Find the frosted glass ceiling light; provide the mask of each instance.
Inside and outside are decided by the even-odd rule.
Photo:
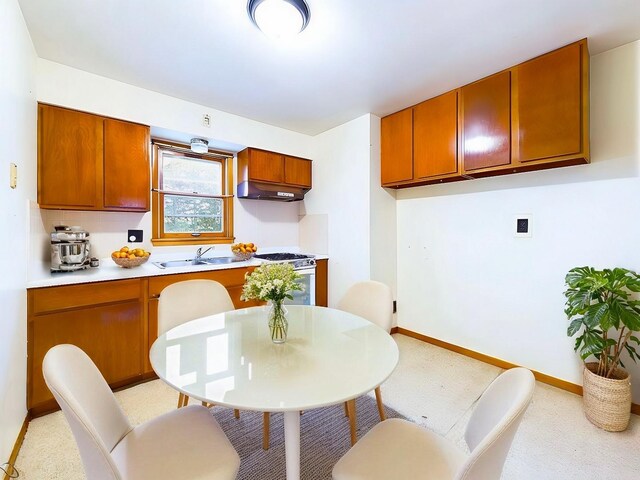
[[[207,153],[208,151],[208,141],[204,139],[196,138],[192,138],[190,142],[191,151],[192,151],[196,153]]]
[[[249,16],[259,29],[269,37],[276,38],[291,37],[301,32],[307,26],[310,16],[310,11],[308,6],[304,0],[249,0],[247,6]]]

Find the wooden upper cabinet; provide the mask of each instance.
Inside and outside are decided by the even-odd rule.
[[[381,182],[383,186],[388,185],[392,186],[400,182],[413,180],[413,109],[406,109],[385,117],[381,119]]]
[[[76,208],[95,209],[100,207],[102,200],[102,119],[93,115],[57,107],[39,105],[38,130],[38,201],[41,206],[48,206],[52,208]]]
[[[462,88],[462,119],[463,127],[462,142],[463,170],[467,171],[507,165],[511,164],[511,126],[510,103],[510,71],[505,71],[466,86]]]
[[[38,202],[41,208],[79,210],[134,211],[144,212],[149,210],[150,192],[149,127],[55,106],[40,104],[38,124]]]
[[[588,66],[584,77],[583,61],[588,63],[588,56],[586,40],[568,46],[519,65],[515,68],[514,89],[514,99],[518,129],[514,144],[517,143],[517,157],[520,162],[528,162],[556,157],[579,154],[583,148],[583,117],[589,113],[583,109],[583,81],[588,82]],[[589,102],[587,97],[584,102]]]
[[[149,128],[142,125],[111,119],[104,119],[104,208],[115,209],[149,211],[150,194]],[[127,181],[122,181],[124,175]]]
[[[312,184],[312,162],[308,160],[295,157],[284,156],[284,182],[288,184],[311,188]]]
[[[238,184],[248,180],[279,185],[288,185],[308,189],[312,189],[312,164],[311,160],[250,147],[238,152]]]
[[[413,148],[414,176],[417,179],[457,173],[458,169],[457,138],[458,124],[458,91],[456,90],[426,101],[414,107],[413,112]]]
[[[284,183],[284,158],[282,154],[256,149],[251,149],[249,153],[249,179],[252,180],[277,183]]]

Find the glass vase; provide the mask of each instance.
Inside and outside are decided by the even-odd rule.
[[[268,323],[272,341],[276,344],[286,343],[288,327],[288,322],[286,317],[287,311],[282,301],[272,301],[268,315]]]

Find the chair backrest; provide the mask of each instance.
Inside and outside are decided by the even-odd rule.
[[[160,295],[158,306],[158,335],[162,334],[174,327],[194,319],[236,309],[225,287],[218,282],[211,280],[188,280],[172,284],[163,289]]]
[[[393,296],[390,288],[383,283],[375,281],[364,281],[352,285],[338,304],[338,309],[363,317],[384,329],[388,332],[391,330],[393,318]]]
[[[504,372],[493,381],[485,391],[478,402],[467,426],[465,434],[465,439],[471,451],[471,455],[456,477],[461,480],[495,480],[499,479],[509,450],[513,439],[526,410],[532,398],[535,385],[535,379],[531,371],[524,368],[514,368]]]
[[[84,351],[73,345],[64,344],[52,347],[45,356],[43,362],[43,373],[46,384],[58,402],[71,428],[78,446],[87,478],[91,480],[120,480],[121,476],[110,454],[117,444],[131,431],[132,427],[100,372]]]

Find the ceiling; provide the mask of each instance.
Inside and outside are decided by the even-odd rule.
[[[592,55],[640,38],[640,0],[308,0],[312,19],[304,32],[288,43],[279,43],[264,36],[248,19],[245,0],[19,0],[38,55],[42,58],[206,106],[303,133],[316,134],[369,112],[382,116],[587,36]]]

